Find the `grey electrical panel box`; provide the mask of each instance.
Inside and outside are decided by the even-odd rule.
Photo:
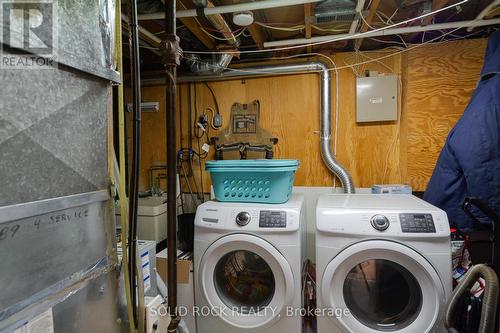
[[[356,80],[356,122],[362,122],[393,121],[397,120],[398,98],[398,79],[396,75],[382,75],[384,76],[358,77]]]

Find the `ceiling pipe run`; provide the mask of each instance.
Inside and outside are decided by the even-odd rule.
[[[208,16],[220,14],[224,14],[244,11],[248,11],[291,6],[318,2],[322,0],[267,0],[263,1],[259,1],[229,5],[220,6],[202,9],[203,15]],[[179,18],[195,17],[199,15],[196,9],[185,10],[177,11],[176,16]],[[159,12],[157,13],[139,15],[139,20],[149,20],[164,19],[165,15]]]
[[[320,103],[321,107],[320,114],[321,138],[321,150],[323,161],[327,167],[341,182],[345,193],[355,193],[355,188],[350,173],[335,159],[331,146],[331,91],[330,74],[327,66],[321,62],[308,62],[306,63],[298,63],[278,65],[273,65],[246,67],[239,70],[235,70],[225,71],[219,75],[199,76],[191,75],[178,77],[178,83],[185,82],[210,81],[237,78],[267,76],[286,75],[302,73],[319,73],[321,90]],[[143,86],[147,85],[164,84],[165,80],[152,79],[156,81],[148,80],[143,80]]]
[[[500,24],[500,19],[495,19],[462,21],[434,24],[423,26],[416,26],[397,28],[391,28],[372,32],[349,34],[341,34],[313,37],[308,39],[304,38],[300,38],[266,42],[263,44],[265,48],[277,47],[293,45],[297,45],[321,42],[332,42],[336,41],[385,36],[400,34],[437,30],[452,29],[470,27],[475,27]]]

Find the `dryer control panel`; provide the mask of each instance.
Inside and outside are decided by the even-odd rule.
[[[436,229],[434,223],[433,218],[431,214],[425,214],[417,213],[419,214],[407,213],[401,213],[399,215],[401,226],[402,232],[407,233],[405,232],[414,233],[436,233]]]
[[[286,226],[286,211],[279,211],[261,210],[259,216],[259,227],[265,227],[270,228],[268,227],[277,228],[285,228]]]

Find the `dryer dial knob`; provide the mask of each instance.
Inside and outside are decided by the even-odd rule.
[[[375,215],[371,218],[371,224],[375,229],[380,231],[384,231],[388,228],[390,223],[389,222],[388,218],[386,216],[379,214]]]
[[[237,214],[236,219],[236,223],[240,226],[244,226],[248,224],[250,222],[251,218],[250,214],[247,212],[241,212]]]

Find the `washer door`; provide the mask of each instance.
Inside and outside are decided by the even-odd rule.
[[[429,332],[439,325],[441,315],[445,302],[445,295],[444,288],[437,273],[430,263],[420,254],[408,247],[391,241],[372,240],[357,243],[340,252],[327,266],[323,276],[321,286],[323,302],[326,308],[325,316],[332,313],[339,314],[340,310],[348,309],[348,313],[336,317],[328,316],[338,322],[351,332]]]
[[[232,234],[219,239],[210,246],[204,254],[200,264],[199,284],[206,299],[211,307],[212,315],[217,315],[231,325],[240,328],[261,328],[271,325],[274,321],[279,319],[279,314],[283,312],[286,305],[290,304],[294,291],[293,273],[288,262],[275,247],[261,238],[247,234]]]

